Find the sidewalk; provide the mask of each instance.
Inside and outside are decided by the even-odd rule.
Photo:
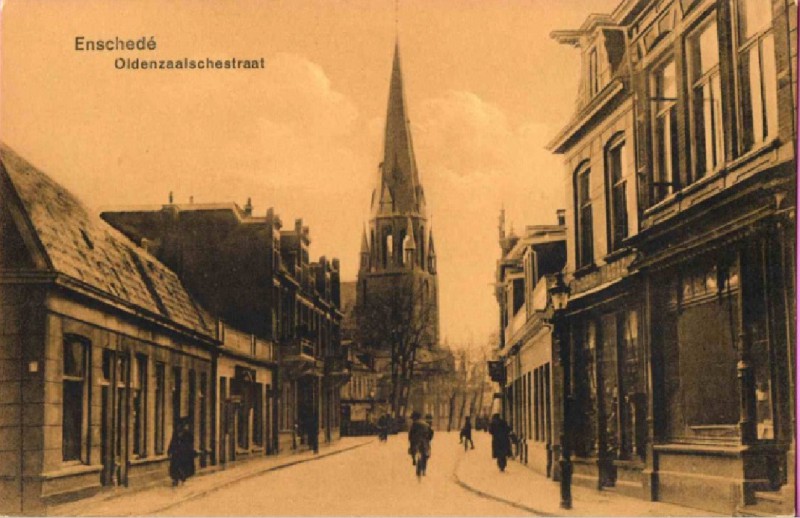
[[[505,473],[500,473],[495,460],[491,458],[491,445],[490,438],[486,433],[473,434],[477,449],[466,452],[456,467],[455,474],[456,481],[464,488],[485,497],[497,500],[537,515],[554,516],[720,516],[711,512],[659,502],[653,502],[617,494],[610,491],[601,491],[573,484],[572,489],[573,506],[571,510],[560,509],[560,484],[537,473],[516,461],[510,461]]]
[[[49,507],[46,514],[57,516],[141,516],[161,513],[187,500],[200,497],[244,480],[275,470],[323,458],[366,445],[375,439],[372,437],[344,437],[329,445],[320,445],[320,451],[317,455],[307,450],[301,453],[284,453],[274,456],[265,456],[232,464],[225,468],[213,468],[198,472],[197,476],[190,478],[184,486],[172,487],[169,478],[159,480],[150,485],[127,488],[116,488],[104,491],[94,496],[77,501]]]

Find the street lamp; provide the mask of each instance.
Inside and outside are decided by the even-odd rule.
[[[555,276],[555,283],[548,289],[553,310],[552,321],[552,327],[553,338],[559,352],[562,369],[562,398],[563,406],[562,427],[560,435],[560,457],[559,464],[561,473],[560,482],[561,498],[560,507],[564,509],[572,509],[571,491],[572,467],[569,442],[567,435],[571,425],[570,421],[571,411],[570,378],[570,353],[568,341],[564,339],[565,318],[564,314],[569,298],[569,286],[564,283],[563,274],[559,271]]]

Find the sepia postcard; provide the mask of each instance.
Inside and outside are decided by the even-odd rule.
[[[797,470],[797,0],[0,0],[0,516],[795,516]]]

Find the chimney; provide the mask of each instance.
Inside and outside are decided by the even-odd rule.
[[[251,199],[249,196],[245,205],[243,211],[246,216],[252,216],[253,207],[252,204]]]
[[[558,225],[561,226],[565,226],[565,216],[566,212],[565,209],[559,209],[555,212],[557,213],[557,217]]]

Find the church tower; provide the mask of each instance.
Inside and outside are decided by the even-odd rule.
[[[372,192],[370,220],[362,236],[356,305],[362,308],[383,299],[397,285],[404,283],[422,291],[416,303],[429,305],[432,313],[429,348],[437,345],[439,336],[438,301],[438,290],[435,253],[424,193],[416,164],[403,85],[399,47],[396,42],[391,76],[385,130],[383,157]]]

